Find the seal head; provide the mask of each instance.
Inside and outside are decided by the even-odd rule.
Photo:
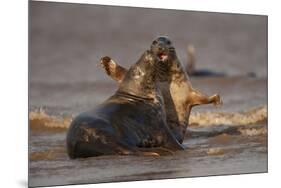
[[[157,61],[155,56],[151,51],[147,50],[143,54],[139,60],[135,64],[131,66],[119,87],[117,93],[125,93],[130,94],[136,96],[140,96],[143,98],[151,99],[155,98],[156,94],[156,77],[157,75],[155,70],[156,68],[155,66]]]
[[[174,53],[175,53],[175,49],[172,44],[172,43],[169,38],[168,38],[164,36],[160,36],[154,40],[153,41],[150,48],[151,48],[152,53],[157,56],[158,60],[158,61],[163,62],[167,62],[172,58]]]
[[[160,36],[154,40],[153,41],[150,47],[152,53],[157,57],[157,61],[156,65],[157,69],[158,77],[160,81],[167,81],[169,75],[167,74],[171,71],[169,71],[169,67],[171,67],[172,62],[176,55],[174,46],[173,45],[170,39],[164,36]]]

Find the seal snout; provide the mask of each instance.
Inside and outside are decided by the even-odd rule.
[[[159,44],[154,48],[156,48],[155,50],[157,58],[158,58],[158,60],[163,62],[167,60],[168,60],[169,54],[169,49],[163,44]]]
[[[166,37],[159,37],[153,41],[151,45],[151,49],[153,52],[157,57],[159,61],[166,62],[169,58],[171,45],[172,45],[170,40]]]
[[[159,59],[161,61],[166,61],[168,58],[168,53],[164,51],[160,50],[159,51],[161,52],[157,53],[158,60]]]

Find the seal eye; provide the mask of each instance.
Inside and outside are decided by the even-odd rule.
[[[171,41],[168,40],[167,43],[169,45],[171,45]]]
[[[151,43],[154,45],[158,44],[157,43],[157,41],[155,40]]]

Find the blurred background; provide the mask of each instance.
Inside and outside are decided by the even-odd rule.
[[[166,35],[172,40],[182,64],[186,67],[187,57],[187,47],[190,43],[195,47],[196,69],[206,69],[226,74],[227,78],[190,78],[195,87],[207,94],[220,93],[224,100],[225,106],[219,110],[235,111],[261,105],[267,103],[267,16],[215,13],[142,8],[134,8],[109,6],[44,2],[30,2],[29,40],[29,66],[30,100],[31,110],[44,106],[52,113],[58,113],[75,114],[93,107],[113,94],[117,87],[116,83],[106,76],[102,68],[97,66],[100,58],[106,55],[110,56],[123,66],[128,67],[138,59],[144,50],[148,49],[153,39],[159,35]],[[247,73],[254,73],[257,77],[251,78],[247,77]],[[214,108],[200,107],[197,109],[218,110]]]

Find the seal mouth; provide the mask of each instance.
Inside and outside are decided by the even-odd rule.
[[[164,52],[160,52],[156,54],[158,55],[157,56],[160,61],[166,61],[168,58],[168,54]]]

